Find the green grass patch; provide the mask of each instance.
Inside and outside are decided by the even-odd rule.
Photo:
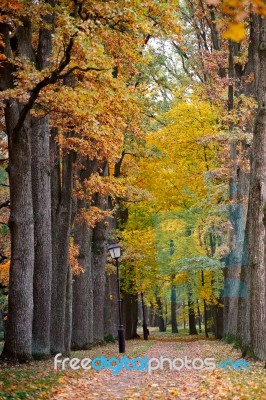
[[[43,398],[48,399],[51,392],[52,387],[56,385],[62,373],[61,371],[54,371],[52,368],[51,360],[44,362],[35,362],[21,366],[14,366],[6,368],[2,368],[0,371],[0,400],[7,400],[23,399],[27,400],[38,400]]]

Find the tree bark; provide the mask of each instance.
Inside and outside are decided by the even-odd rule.
[[[192,303],[189,299],[188,301],[188,307],[189,325],[189,334],[191,335],[195,335],[197,334],[196,323],[194,307],[194,303]]]
[[[249,267],[249,244],[253,234],[251,227],[251,222],[253,218],[251,205],[249,201],[248,206],[245,229],[243,248],[240,282],[238,317],[238,334],[241,340],[241,346],[243,355],[245,355],[251,346],[251,339],[250,314],[251,310],[250,297],[250,277],[251,273]],[[258,59],[259,37],[259,16],[255,14],[251,15],[250,34],[250,42],[248,56],[248,62],[245,68],[246,74],[255,73],[255,79],[249,83],[245,85],[245,92],[250,95],[257,97],[258,77],[259,57]],[[239,179],[240,184],[243,183],[243,179]],[[252,165],[252,153],[251,156],[251,160],[250,164]],[[249,121],[251,126],[253,121]],[[250,131],[253,128],[249,127]]]
[[[158,308],[157,314],[158,316],[158,324],[159,330],[160,332],[164,332],[166,331],[166,327],[165,322],[163,316],[163,305],[160,297],[157,297],[156,300]]]
[[[65,334],[66,297],[68,269],[68,254],[72,208],[72,193],[73,183],[72,168],[73,154],[71,153],[64,155],[61,163],[58,145],[55,141],[56,135],[56,130],[52,130],[51,142],[52,164],[51,176],[52,210],[52,254],[53,260],[52,283],[51,331],[51,351],[53,354],[60,353],[69,353],[70,349],[64,340]],[[61,164],[62,162],[62,184],[61,181]]]
[[[176,293],[176,287],[173,283],[171,286],[171,319],[172,333],[178,333],[177,322],[177,310]],[[171,278],[174,279],[174,277]]]
[[[66,298],[65,319],[64,339],[65,355],[71,356],[70,355],[71,344],[72,330],[72,319],[73,315],[72,310],[73,292],[72,277],[72,270],[70,264],[68,267],[67,279],[66,290]]]
[[[139,337],[137,333],[138,311],[138,295],[136,294],[132,294],[125,292],[123,294],[123,317],[125,328],[125,338],[127,339],[131,339]]]
[[[107,251],[107,243],[109,231],[106,218],[105,219],[97,223],[93,230],[92,241],[92,249],[93,295],[93,338],[94,342],[104,342],[104,317],[105,295],[105,282],[106,278],[105,274],[105,270]],[[101,198],[99,194],[96,194],[95,205],[102,210],[107,210],[107,198]],[[106,162],[103,168],[102,176],[108,176],[108,165]]]
[[[49,116],[42,117],[36,117],[32,119],[32,135],[31,140],[32,160],[32,190],[33,202],[34,224],[34,247],[35,255],[33,292],[34,300],[32,337],[32,352],[37,358],[50,355],[50,319],[51,297],[52,269],[51,209],[50,154],[49,136],[50,132],[49,127]],[[40,28],[36,62],[38,70],[42,70],[48,66],[52,50],[52,36],[54,20],[52,15],[46,15],[43,21],[47,26]]]
[[[8,137],[9,159],[9,165],[8,170],[9,174],[10,194],[10,215],[9,224],[11,235],[11,259],[9,285],[8,316],[6,339],[2,355],[2,357],[21,361],[25,361],[31,358],[32,332],[33,302],[33,282],[34,260],[34,228],[32,194],[31,163],[31,129],[30,125],[31,117],[27,115],[21,127],[16,126],[23,106],[19,105],[15,100],[7,100],[5,110],[5,118]],[[16,51],[18,56],[23,58],[32,59],[31,39],[32,39],[30,22],[24,20],[22,26],[18,27],[16,33],[17,47]],[[1,73],[9,75],[10,70],[1,70]],[[9,40],[8,36],[4,37],[7,44]],[[8,44],[6,50],[7,54],[10,48]],[[9,32],[4,29],[5,34]],[[7,69],[11,68],[7,65]]]
[[[255,356],[261,360],[266,360],[266,293],[266,269],[265,265],[266,257],[266,184],[266,77],[265,73],[266,67],[266,20],[260,16],[259,33],[259,58],[258,81],[258,108],[254,128],[253,147],[250,186],[250,195],[249,199],[250,205],[250,219],[249,224],[250,230],[248,247],[249,253],[250,283],[251,325],[251,345]]]
[[[113,271],[113,273],[106,273],[105,280],[105,296],[104,319],[104,335],[105,339],[114,339],[117,335],[117,322],[118,308],[116,299],[117,293],[116,295],[117,286],[116,275]]]
[[[38,119],[34,120],[32,127],[32,156],[31,161],[33,206],[34,220],[34,250],[35,254],[34,273],[34,289],[33,293],[34,299],[33,325],[32,329],[33,336],[32,349],[33,355],[39,357],[50,355],[50,318],[51,296],[52,262],[51,220],[51,198],[50,175],[49,129],[48,122],[48,118],[44,117],[42,120]]]
[[[74,230],[74,238],[75,242],[79,247],[79,253],[78,260],[80,267],[84,270],[78,275],[74,275],[73,280],[73,309],[72,342],[72,350],[84,349],[88,349],[91,345],[93,341],[93,289],[91,263],[91,230],[84,221],[75,221]],[[78,207],[78,213],[79,211],[79,205]]]

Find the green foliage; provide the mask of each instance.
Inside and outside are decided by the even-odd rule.
[[[3,294],[1,289],[0,291],[0,310],[3,312],[7,312],[8,304],[8,302],[7,295]]]
[[[16,368],[1,370],[0,375],[1,386],[0,391],[0,398],[3,400],[10,400],[19,399],[23,400],[32,399],[48,398],[53,386],[57,383],[63,372],[48,371],[45,369],[41,370],[41,366],[40,363],[38,367],[35,365],[22,368]]]

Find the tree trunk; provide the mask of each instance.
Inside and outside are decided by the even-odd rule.
[[[71,343],[72,331],[72,302],[73,298],[72,271],[71,267],[69,264],[67,277],[66,294],[66,299],[65,320],[64,340],[65,354],[66,355],[70,356]]]
[[[31,358],[32,334],[33,302],[33,282],[34,260],[34,228],[32,194],[31,163],[31,131],[30,122],[31,118],[28,114],[21,124],[17,124],[21,115],[22,106],[13,100],[6,101],[5,114],[6,125],[8,137],[9,159],[9,168],[8,166],[10,189],[10,215],[9,224],[11,236],[11,259],[9,283],[8,316],[6,339],[2,355],[2,357],[21,361],[25,361]],[[32,59],[31,36],[31,26],[29,22],[25,20],[22,26],[18,27],[16,32],[17,46],[17,55],[24,58]],[[5,35],[4,39],[7,45],[5,51],[8,57],[10,49],[8,32],[1,23]],[[11,80],[9,66],[7,67],[1,70],[1,87],[3,82],[2,78],[6,73]]]
[[[91,264],[91,230],[84,221],[77,221],[76,219],[74,227],[74,241],[79,247],[79,253],[78,260],[80,267],[84,270],[79,274],[73,276],[73,314],[72,337],[72,350],[84,349],[88,349],[93,341],[93,290]],[[78,205],[78,213],[80,208]]]
[[[113,273],[106,273],[105,282],[105,296],[104,319],[104,335],[105,339],[114,339],[117,335],[117,320],[118,310],[116,298],[117,296],[116,292],[117,286],[116,275],[114,271]]]
[[[50,319],[51,297],[52,267],[51,215],[51,190],[50,173],[49,116],[45,116],[38,118],[33,118],[32,123],[32,135],[31,139],[32,161],[32,190],[33,202],[34,224],[34,249],[35,253],[33,294],[34,298],[32,342],[32,352],[37,358],[50,355]],[[42,70],[48,66],[52,50],[52,36],[54,20],[52,15],[46,15],[43,22],[47,25],[40,29],[36,63],[39,70]]]
[[[247,214],[244,240],[240,281],[239,303],[238,316],[238,334],[241,340],[241,346],[243,355],[245,355],[251,346],[251,339],[250,314],[251,310],[250,297],[250,278],[251,272],[249,268],[249,244],[252,239],[253,233],[251,229],[251,222],[253,219],[251,204],[249,202]],[[254,14],[251,16],[250,31],[250,42],[248,56],[248,63],[246,67],[246,73],[255,73],[255,79],[245,85],[245,90],[247,94],[257,97],[257,92],[259,73],[258,75],[259,61],[258,49],[259,47],[259,16]],[[243,178],[238,181],[243,184]],[[252,165],[252,153],[251,156],[251,160],[250,164]],[[253,121],[249,121],[251,126]],[[249,131],[253,128],[249,127]]]
[[[171,317],[172,333],[178,333],[177,322],[177,315],[176,309],[177,311],[176,294],[176,286],[173,284],[172,283],[171,290]]]
[[[84,349],[88,349],[91,345],[93,341],[93,289],[92,266],[92,254],[91,250],[92,240],[92,230],[88,226],[85,221],[79,219],[80,212],[89,208],[85,198],[77,200],[77,211],[74,223],[74,242],[79,248],[78,262],[83,271],[79,274],[73,276],[73,309],[72,332],[72,341],[71,345],[73,350]],[[80,162],[83,167],[80,172],[79,180],[82,187],[84,184],[84,180],[88,179],[93,172],[95,172],[97,167],[96,160],[82,159],[81,157]]]
[[[266,67],[266,20],[260,17],[259,36],[259,56],[258,85],[258,110],[254,127],[253,152],[251,170],[249,206],[250,204],[250,219],[249,224],[250,230],[248,247],[249,253],[250,282],[251,324],[251,343],[254,354],[258,359],[266,360],[266,293],[266,270],[265,266],[266,256],[266,237],[265,233],[266,225],[266,129],[266,77],[265,73]]]
[[[132,339],[138,337],[139,337],[137,333],[138,311],[138,295],[136,294],[130,294],[124,291],[123,296],[123,318],[125,329],[125,338],[128,339]]]
[[[50,168],[49,135],[48,117],[41,119],[35,119],[32,125],[32,165],[31,169],[32,175],[32,188],[34,221],[34,249],[35,253],[34,276],[34,284],[33,289],[34,301],[33,324],[32,331],[33,335],[32,342],[32,354],[38,357],[47,356],[50,354],[50,318],[51,296],[52,262],[51,220],[51,201]]]
[[[158,324],[159,330],[160,332],[164,332],[166,331],[166,327],[165,322],[163,316],[163,305],[160,297],[157,297],[156,300],[158,308],[157,314],[158,316]]]
[[[94,342],[102,342],[104,339],[104,317],[105,295],[105,268],[106,260],[107,238],[107,229],[103,221],[97,223],[96,227],[93,230],[92,248],[93,252],[92,260],[93,264],[93,322],[94,320],[93,329],[93,338]]]
[[[8,309],[8,321],[7,326],[6,339],[2,355],[3,358],[16,359],[20,361],[25,361],[31,358],[32,334],[33,302],[33,282],[34,260],[34,230],[32,197],[31,178],[31,161],[30,126],[28,118],[21,130],[15,133],[13,132],[14,122],[18,120],[19,108],[18,103],[11,101],[6,109],[6,122],[9,139],[9,167],[10,199],[10,215],[9,224],[11,236],[11,260],[9,284]]]
[[[73,185],[72,168],[72,161],[73,157],[72,153],[64,155],[62,159],[62,185],[61,182],[60,156],[57,143],[55,142],[56,130],[53,130],[51,140],[52,162],[51,180],[52,206],[52,253],[53,261],[52,284],[51,330],[51,351],[53,354],[60,353],[70,353],[69,345],[64,343],[65,331],[66,295],[67,286],[68,264],[68,254],[70,231],[72,207],[72,189]]]
[[[229,190],[230,197],[229,216],[231,224],[231,228],[229,234],[229,246],[230,252],[226,259],[226,264],[224,270],[224,305],[224,335],[229,336],[236,337],[237,331],[237,320],[235,317],[238,311],[238,296],[240,281],[239,279],[241,267],[241,255],[242,251],[244,226],[243,223],[242,209],[241,205],[236,203],[238,187],[237,182],[237,143],[233,142],[230,145],[230,159],[232,163]],[[235,43],[230,40],[229,43],[229,70],[228,74],[230,80],[228,88],[228,111],[232,112],[234,108],[234,97],[235,91],[234,87],[236,79],[234,57],[238,55],[239,48],[239,44]],[[229,123],[229,129],[233,132],[234,127],[233,123]]]
[[[194,303],[189,300],[188,301],[188,307],[189,325],[189,335],[196,335],[197,333],[196,325],[196,321],[194,307]]]
[[[106,218],[105,219],[97,223],[93,230],[92,241],[92,249],[93,295],[93,338],[94,342],[104,342],[104,317],[105,295],[105,269],[107,253],[107,243],[109,230]],[[102,210],[106,210],[108,198],[102,198],[97,193],[95,201],[95,206],[99,207]],[[103,168],[102,176],[108,176],[108,166],[106,162]]]

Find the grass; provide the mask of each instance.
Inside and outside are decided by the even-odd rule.
[[[24,365],[4,366],[0,369],[0,400],[34,400],[49,399],[53,387],[60,385],[60,381],[66,372],[69,377],[73,376],[78,377],[81,371],[72,371],[66,366],[66,371],[54,370],[53,357],[48,360],[40,361],[33,361]],[[71,358],[77,357],[81,359],[87,357],[92,359],[103,355],[108,358],[115,357],[120,358],[121,356],[118,351],[118,344],[109,342],[103,345],[97,345],[89,350],[71,352]],[[126,355],[131,359],[146,353],[154,343],[152,341],[136,340],[126,341]]]
[[[0,399],[3,400],[24,399],[22,400],[49,398],[49,393],[51,393],[52,387],[57,384],[62,373],[54,371],[51,367],[51,361],[47,361],[43,362],[34,362],[24,365],[14,366],[0,370]]]

